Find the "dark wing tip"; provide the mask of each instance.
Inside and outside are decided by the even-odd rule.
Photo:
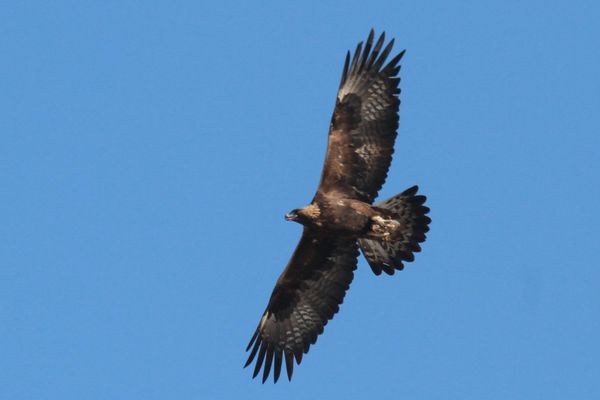
[[[382,46],[385,40],[385,32],[383,32],[378,39],[372,51],[370,56],[366,62],[366,68],[367,70],[371,70],[376,61]]]
[[[363,44],[362,40],[361,42],[358,43],[354,53],[350,67],[350,73],[353,73],[356,69],[360,56]]]
[[[375,33],[373,28],[371,28],[370,33],[369,33],[367,41],[372,44],[374,37],[374,35]]]
[[[277,350],[276,349],[275,354],[274,375],[274,383],[277,383],[278,380],[280,375],[282,363],[282,350]]]
[[[402,192],[402,195],[407,196],[414,196],[418,191],[418,185],[415,185],[411,187]]]
[[[370,64],[371,52],[372,47],[374,39],[374,29],[371,29],[369,34],[363,51],[361,55],[360,59],[358,71],[359,73],[364,70],[367,69]]]
[[[289,351],[285,351],[285,356],[286,370],[289,382],[290,381],[291,381],[293,373],[293,366],[294,364],[293,353]]]
[[[248,367],[251,364],[255,357],[260,345],[262,340],[259,337],[256,341],[258,334],[258,328],[252,339],[246,351],[248,351],[250,347],[253,343],[254,341],[254,346],[244,366],[244,368]]]
[[[392,49],[395,42],[396,41],[393,37],[390,41],[379,56],[373,63],[373,68],[378,71],[381,67],[387,58]],[[382,37],[384,37],[384,34],[382,34]]]
[[[382,73],[389,78],[396,76],[399,71],[399,66],[397,65],[404,55],[407,50],[403,50],[393,58],[382,68],[394,45],[396,39],[392,38],[384,47],[386,36],[385,30],[381,32],[376,42],[374,41],[375,37],[375,30],[371,29],[366,41],[359,42],[353,54],[348,52],[340,84],[340,88],[349,81],[354,82],[358,81],[358,77],[366,73],[371,74],[377,74]],[[345,66],[348,62],[348,67]]]
[[[341,88],[346,81],[348,74],[349,65],[350,61],[350,51],[347,51],[345,59],[344,64],[342,75],[339,87]]]
[[[262,383],[264,384],[268,378],[271,369],[274,353],[273,348],[274,347],[270,344],[267,351],[264,365],[263,372]]]
[[[400,68],[398,65],[399,62],[405,54],[406,50],[403,50],[399,53],[393,58],[389,62],[383,69],[384,73],[392,77],[398,74]]]
[[[248,351],[252,346],[258,335],[259,331],[257,328],[251,339],[249,343],[246,348],[246,351]]]
[[[260,347],[259,353],[256,362],[255,368],[253,372],[253,378],[255,378],[258,374],[259,373],[262,366],[267,348],[266,342],[263,341]]]

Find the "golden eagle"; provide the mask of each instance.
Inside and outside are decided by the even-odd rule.
[[[424,242],[431,219],[426,215],[430,210],[423,205],[427,197],[417,194],[418,187],[414,186],[385,201],[372,205],[385,180],[391,162],[398,125],[400,65],[404,50],[384,64],[393,47],[393,39],[382,49],[385,39],[384,32],[373,46],[374,33],[372,29],[365,44],[359,43],[352,58],[347,53],[328,136],[328,144],[322,176],[315,196],[309,205],[286,214],[285,219],[301,223],[304,227],[302,237],[287,266],[277,281],[265,311],[245,351],[251,351],[245,366],[249,365],[256,359],[253,378],[263,369],[262,382],[266,381],[273,365],[275,383],[279,377],[284,359],[289,380],[292,376],[294,359],[298,365],[327,323],[337,311],[352,280],[360,248],[374,273],[379,276],[382,271],[390,275],[403,268],[403,261],[414,261],[413,253],[421,250],[419,243]]]

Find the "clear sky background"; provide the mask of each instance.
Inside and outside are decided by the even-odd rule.
[[[600,47],[599,2],[508,1],[418,2],[399,1],[289,2],[1,2],[0,17],[0,399],[368,399],[600,399],[600,212]],[[316,189],[324,156],[327,130],[345,53],[373,28],[397,39],[397,50],[407,48],[402,70],[401,123],[394,161],[381,197],[393,195],[416,183],[427,196],[433,220],[429,237],[415,263],[394,276],[374,277],[363,258],[342,308],[295,372],[294,381],[261,385],[243,365],[246,347],[277,278],[297,243],[302,227],[283,220],[283,214],[310,201]]]

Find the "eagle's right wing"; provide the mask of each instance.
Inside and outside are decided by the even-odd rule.
[[[284,357],[289,380],[292,376],[294,357],[300,365],[303,353],[307,353],[310,345],[315,343],[318,335],[322,333],[325,325],[337,311],[353,278],[353,272],[356,268],[358,252],[356,240],[321,234],[305,228],[301,239],[286,268],[277,281],[266,309],[246,350],[251,352],[245,366],[250,365],[255,358],[254,378],[263,366],[263,384],[267,379],[274,360],[274,381],[278,381]]]

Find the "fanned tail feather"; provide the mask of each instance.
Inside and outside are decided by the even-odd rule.
[[[425,241],[431,220],[427,215],[430,210],[424,204],[426,199],[425,195],[417,195],[418,186],[414,186],[401,193],[375,205],[375,206],[392,212],[393,217],[400,225],[399,231],[394,236],[393,240],[362,239],[358,241],[362,252],[374,273],[379,276],[382,272],[392,276],[396,270],[403,270],[403,262],[409,262],[414,260],[414,253],[421,251],[420,243]]]

